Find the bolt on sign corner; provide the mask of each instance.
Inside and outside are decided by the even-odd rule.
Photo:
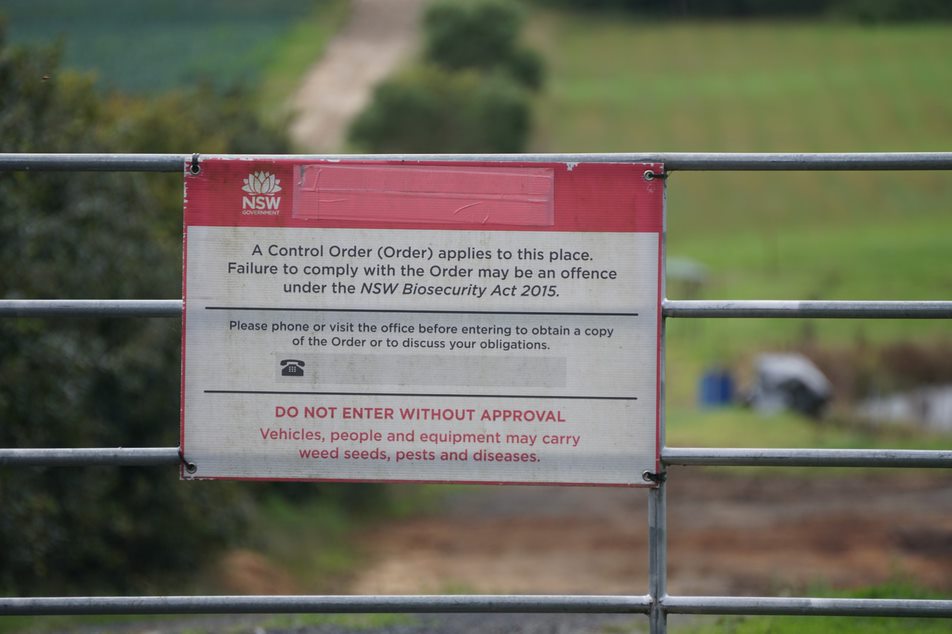
[[[181,446],[188,467],[183,478],[292,480],[644,485],[641,473],[658,469],[659,353],[663,183],[642,178],[656,164],[356,161],[206,159],[197,175],[186,170],[183,371]]]

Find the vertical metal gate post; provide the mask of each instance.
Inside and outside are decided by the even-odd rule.
[[[651,600],[649,618],[651,634],[665,634],[667,630],[663,602],[667,592],[667,537],[666,514],[666,485],[663,477],[656,487],[651,488],[649,492],[649,593]]]
[[[656,476],[656,486],[649,490],[648,514],[649,520],[649,595],[651,599],[651,607],[649,615],[649,624],[650,634],[667,634],[667,625],[663,602],[667,594],[667,521],[666,498],[666,467],[659,457]],[[659,310],[659,323],[658,414],[658,426],[657,449],[659,454],[666,445],[666,318],[663,310]],[[662,182],[664,189],[662,207],[661,250],[659,281],[660,289],[660,302],[666,298],[666,285],[667,177]]]

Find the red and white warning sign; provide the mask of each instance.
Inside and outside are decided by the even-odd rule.
[[[197,174],[186,173],[185,219],[186,257],[181,447],[188,465],[184,478],[642,485],[642,472],[658,468],[659,348],[663,183],[642,178],[646,170],[661,171],[660,164],[401,162],[206,159]]]

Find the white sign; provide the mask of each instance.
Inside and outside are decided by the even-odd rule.
[[[662,184],[642,180],[646,165],[378,164],[208,160],[199,175],[187,175],[182,446],[190,478],[642,485],[642,472],[657,470],[658,395]]]

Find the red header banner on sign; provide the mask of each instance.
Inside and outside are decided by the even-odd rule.
[[[320,162],[205,159],[200,174],[189,177],[185,209],[188,225],[329,228],[567,231],[660,232],[663,185],[659,180],[647,181],[642,177],[646,170],[661,171],[659,164],[589,164]]]

